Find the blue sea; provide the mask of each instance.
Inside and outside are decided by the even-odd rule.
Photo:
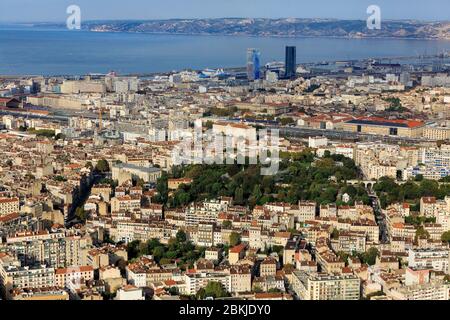
[[[157,72],[165,72],[190,68],[194,69],[240,67],[245,65],[247,48],[260,48],[262,61],[266,62],[284,59],[284,46],[289,45],[297,46],[297,63],[318,62],[323,61],[436,54],[450,49],[450,41],[381,39],[300,38],[253,37],[241,36],[213,36],[118,33],[103,33],[22,26],[0,25],[0,75],[80,75],[90,73],[106,73],[113,70],[121,74],[141,74]]]

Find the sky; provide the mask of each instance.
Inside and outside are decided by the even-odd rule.
[[[326,18],[349,19],[361,19],[365,20],[368,16],[366,12],[368,6],[374,4],[380,6],[383,19],[450,20],[450,0],[301,0],[0,0],[0,22],[64,22],[67,17],[66,10],[68,6],[74,4],[80,6],[83,20],[150,19],[191,18],[249,17],[254,18]]]

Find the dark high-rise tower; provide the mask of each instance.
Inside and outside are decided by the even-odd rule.
[[[260,74],[260,67],[261,69],[260,62],[260,51],[257,49],[249,48],[247,51],[247,75],[249,80],[251,81],[260,79],[261,75]]]
[[[295,78],[296,72],[296,47],[294,46],[287,46],[286,48],[285,63],[285,74],[286,78]]]

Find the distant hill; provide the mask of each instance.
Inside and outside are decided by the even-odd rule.
[[[183,34],[228,35],[271,36],[300,37],[335,37],[358,38],[392,38],[415,39],[443,39],[450,40],[450,22],[428,22],[407,20],[401,21],[383,21],[381,30],[369,30],[366,25],[366,21],[356,20],[308,19],[288,18],[284,19],[246,18],[220,18],[218,19],[183,19],[136,21],[91,21],[83,23],[83,29],[99,32],[129,32],[150,33]]]

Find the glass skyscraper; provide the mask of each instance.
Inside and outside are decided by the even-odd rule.
[[[252,48],[247,50],[247,74],[248,78],[250,81],[257,80],[261,78],[260,69],[261,68],[260,61],[260,51]]]
[[[286,48],[285,63],[285,77],[288,78],[295,78],[296,74],[296,47],[294,46],[287,46]]]

